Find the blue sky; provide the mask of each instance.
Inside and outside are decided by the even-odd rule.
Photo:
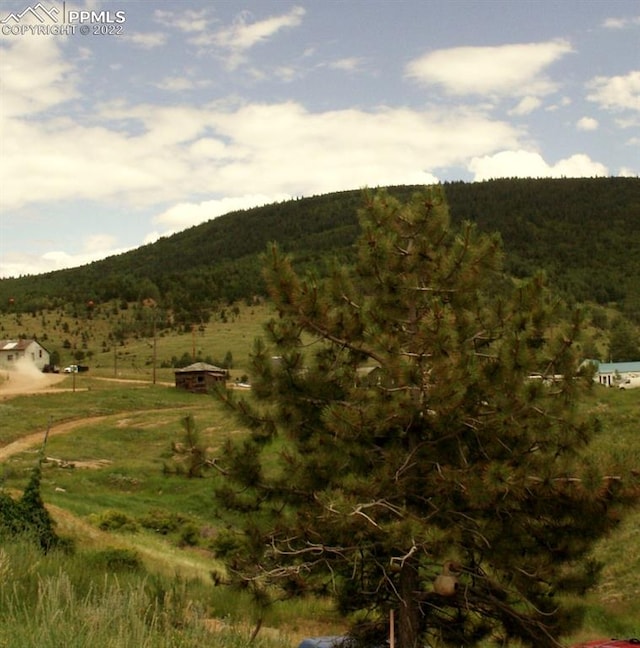
[[[640,2],[636,0],[261,0],[161,0],[117,1],[0,0],[0,277],[43,272],[77,265],[133,248],[236,209],[345,189],[454,180],[477,181],[495,177],[547,177],[638,176],[640,172]]]

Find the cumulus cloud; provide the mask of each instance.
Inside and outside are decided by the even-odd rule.
[[[240,196],[209,200],[198,203],[188,203],[184,202],[176,204],[155,217],[154,222],[167,226],[172,232],[202,223],[217,217],[231,212],[288,200],[293,197],[288,194],[281,193],[272,195],[256,194],[249,194]]]
[[[81,120],[59,120],[55,122],[13,120],[3,143],[5,155],[0,160],[0,179],[4,188],[0,200],[5,209],[46,201],[75,200],[117,200],[136,207],[181,200],[183,196],[193,193],[244,195],[248,186],[256,193],[301,195],[381,184],[434,182],[438,168],[450,166],[473,156],[487,154],[517,145],[520,135],[516,128],[467,107],[456,110],[425,111],[406,108],[348,109],[313,113],[294,101],[277,104],[207,105],[199,107],[110,104],[99,107],[92,116],[104,125],[83,124]]]
[[[155,20],[164,26],[170,27],[189,34],[206,32],[209,27],[211,18],[209,10],[205,8],[197,10],[189,9],[177,11],[165,10],[157,9],[154,13]]]
[[[157,88],[170,92],[181,92],[187,90],[202,88],[211,84],[207,79],[199,79],[195,80],[191,78],[183,76],[168,76],[153,84]]]
[[[614,29],[618,30],[638,26],[640,26],[640,16],[636,16],[634,17],[628,17],[618,18],[614,17],[608,18],[604,21],[603,26],[608,29]]]
[[[546,177],[558,178],[563,177],[586,177],[605,176],[609,175],[607,168],[603,165],[590,159],[587,155],[581,154],[573,155],[554,164],[548,164],[539,153],[522,150],[502,151],[493,155],[473,158],[468,168],[474,175],[474,181],[481,181],[503,177],[539,178]]]
[[[585,131],[596,131],[599,127],[599,122],[595,118],[587,117],[583,117],[577,121],[576,127],[578,130]]]
[[[587,95],[587,99],[598,104],[603,108],[615,110],[627,110],[640,111],[640,70],[630,71],[627,75],[614,76],[612,77],[596,77],[589,82],[587,88],[592,91]]]
[[[573,50],[569,42],[562,39],[539,43],[521,44],[513,44],[491,47],[460,47],[438,50],[428,53],[410,62],[406,68],[406,76],[423,85],[439,85],[450,95],[529,96],[541,96],[554,91],[557,85],[542,74],[546,68]]]
[[[538,98],[529,96],[522,99],[515,108],[510,111],[509,110],[509,114],[519,116],[527,115],[534,111],[542,105],[542,101]]]
[[[5,119],[15,116],[23,117],[29,114],[34,114],[53,107],[78,96],[73,64],[65,61],[62,55],[62,46],[65,38],[44,35],[32,38],[0,39],[0,78],[2,78],[2,102],[0,102],[0,118]]]
[[[129,251],[132,248],[118,247],[114,238],[108,235],[93,235],[87,240],[84,249],[76,253],[71,253],[61,250],[48,251],[42,254],[36,254],[29,252],[9,252],[0,258],[0,277],[14,277],[22,275],[50,272],[66,268],[76,267]]]
[[[357,57],[347,57],[330,62],[328,65],[329,68],[343,71],[348,72],[353,72],[358,71],[361,67],[364,59]]]
[[[131,33],[127,32],[123,37],[134,45],[142,49],[148,50],[162,46],[167,42],[167,34],[162,32],[133,32]]]
[[[86,237],[84,247],[86,252],[90,254],[96,253],[102,253],[103,251],[113,249],[116,243],[116,239],[114,236],[107,234],[94,234]]]
[[[296,7],[259,21],[245,13],[232,25],[221,28],[212,9],[155,11],[158,30],[131,34],[120,43],[127,53],[176,43],[189,50],[188,64],[174,68],[163,65],[125,100],[126,83],[110,89],[107,79],[91,78],[80,58],[91,57],[92,73],[102,64],[108,77],[110,60],[98,61],[91,46],[62,37],[14,38],[0,41],[2,155],[0,159],[0,208],[6,230],[24,216],[64,212],[82,218],[93,203],[107,213],[143,215],[144,222],[155,213],[146,241],[234,210],[280,200],[366,186],[431,183],[468,169],[476,179],[501,176],[603,175],[607,168],[585,155],[576,155],[567,141],[563,160],[551,164],[533,150],[539,147],[527,130],[525,117],[543,106],[543,96],[555,86],[547,76],[549,66],[573,51],[567,41],[482,48],[455,48],[434,52],[412,62],[405,73],[417,82],[441,85],[449,95],[471,95],[468,105],[456,98],[456,105],[373,105],[367,108],[350,108],[342,97],[334,110],[328,99],[314,109],[301,100],[258,101],[249,90],[241,100],[233,91],[244,92],[248,75],[265,74],[247,65],[238,85],[215,57],[195,58],[187,44],[207,44],[208,54],[220,52],[240,62],[248,52],[298,26],[305,18],[304,8]],[[124,250],[120,241],[99,233],[87,241],[79,252],[53,233],[48,254],[38,254],[43,246],[22,254],[2,251],[0,277],[78,265]],[[638,98],[636,71],[624,76],[591,80],[589,100],[607,108],[627,108],[616,116],[618,128],[638,124],[639,114],[628,110]],[[349,56],[319,65],[325,75],[361,70],[364,59]],[[274,63],[269,77],[293,82],[302,74],[299,60]],[[491,99],[508,97],[511,109],[499,118],[478,104],[478,93]],[[563,121],[585,131],[595,126],[593,118],[578,114]],[[198,92],[205,84],[232,91],[211,101]],[[148,103],[153,87],[174,93],[156,104]],[[111,66],[122,80],[126,67],[117,58]],[[538,121],[553,118],[546,100]],[[632,175],[633,161],[621,160],[618,164]],[[90,92],[80,94],[87,80],[92,80]],[[144,223],[134,236],[144,236]]]

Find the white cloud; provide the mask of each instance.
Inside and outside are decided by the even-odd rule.
[[[528,96],[523,98],[513,110],[509,111],[509,115],[523,116],[529,114],[541,106],[542,102],[539,98],[535,97]]]
[[[294,80],[300,76],[300,71],[296,68],[292,66],[278,66],[274,71],[274,77],[284,82],[290,82]]]
[[[116,239],[114,236],[106,234],[93,234],[86,238],[84,246],[86,253],[99,253],[105,250],[113,249],[116,243]]]
[[[154,222],[167,226],[171,232],[202,223],[230,212],[283,201],[290,200],[293,196],[283,193],[270,195],[254,194],[210,200],[198,203],[178,203],[155,217]]]
[[[634,70],[623,76],[603,77],[597,77],[588,82],[587,87],[592,91],[587,97],[589,100],[598,104],[604,108],[616,110],[622,110],[626,109],[631,110],[640,111],[640,70]]]
[[[306,12],[303,7],[293,7],[289,12],[280,16],[274,16],[260,21],[252,22],[247,21],[250,15],[247,11],[242,13],[230,27],[219,30],[216,34],[215,41],[219,46],[236,51],[244,51],[268,39],[282,29],[298,26]]]
[[[457,164],[472,156],[485,155],[518,144],[520,135],[514,127],[470,109],[427,111],[406,108],[352,109],[312,113],[296,102],[221,107],[215,104],[198,107],[109,104],[94,109],[88,118],[104,125],[95,126],[80,119],[23,120],[14,117],[3,138],[3,155],[0,159],[0,181],[5,189],[0,196],[1,207],[8,209],[35,203],[68,200],[113,200],[135,206],[177,201],[193,193],[243,195],[249,186],[254,193],[304,195],[367,185],[432,182],[437,168]]]
[[[557,178],[564,177],[586,177],[605,176],[609,175],[607,168],[603,165],[590,159],[586,154],[575,154],[554,164],[548,164],[539,153],[521,150],[508,150],[492,155],[473,158],[468,168],[474,173],[474,181],[482,181],[495,178],[506,177],[536,178],[549,177]]]
[[[191,9],[175,11],[157,9],[154,13],[155,20],[165,26],[174,28],[186,33],[200,33],[204,32],[208,29],[210,22],[210,12],[206,9],[194,10]]]
[[[603,24],[604,27],[610,29],[623,29],[640,25],[640,16],[634,16],[636,17],[624,18],[616,18],[612,17],[605,20]]]
[[[267,41],[283,29],[295,27],[301,23],[306,11],[301,7],[293,7],[289,12],[278,16],[273,16],[260,21],[250,22],[252,14],[247,11],[241,12],[231,26],[222,28],[211,34],[203,34],[191,41],[205,51],[215,47],[225,52],[227,69],[234,70],[246,62],[246,52],[253,47]]]
[[[70,253],[60,250],[50,251],[40,255],[27,252],[10,252],[1,256],[0,261],[0,277],[13,277],[30,274],[36,274],[54,271],[65,268],[76,267],[129,251],[132,248],[115,247],[115,239],[108,235],[94,235],[85,241],[85,249],[77,253]]]
[[[596,131],[599,127],[599,122],[595,118],[587,117],[583,117],[579,119],[576,125],[576,128],[581,131]]]
[[[148,32],[144,33],[140,32],[135,32],[131,33],[127,32],[124,37],[125,39],[129,41],[134,45],[143,49],[151,49],[165,45],[167,41],[167,34],[162,32]]]
[[[62,55],[63,37],[38,36],[31,38],[0,39],[0,71],[2,100],[0,104],[0,119],[16,116],[23,117],[28,114],[35,114],[77,97],[76,81],[73,65],[65,61]]]
[[[329,68],[343,71],[348,72],[353,72],[358,71],[361,67],[364,59],[357,57],[347,57],[330,62],[328,65]]]
[[[410,62],[406,68],[406,76],[424,85],[441,85],[449,95],[529,96],[541,96],[554,91],[557,86],[543,75],[543,71],[550,65],[572,51],[571,45],[566,40],[555,40],[541,43],[514,44],[491,47],[458,47],[430,52]]]
[[[431,112],[387,108],[369,112],[356,109],[311,113],[298,104],[291,102],[274,105],[248,105],[232,113],[218,113],[215,118],[217,132],[226,140],[232,141],[236,150],[247,154],[238,159],[227,159],[215,176],[228,193],[242,193],[247,185],[264,194],[274,190],[298,195],[374,185],[433,182],[435,169],[457,163],[478,151],[495,151],[503,147],[502,142],[518,140],[517,131],[505,123],[491,120],[471,110]]]
[[[197,81],[183,76],[177,77],[165,77],[158,82],[153,84],[157,88],[171,92],[179,92],[192,89],[205,87],[211,83],[205,79],[198,79]]]
[[[515,6],[502,31],[496,15],[488,32],[479,22],[476,43],[494,47],[461,47],[460,34],[444,24],[437,37],[442,49],[426,52],[424,33],[404,29],[403,21],[415,21],[429,10],[397,14],[398,23],[368,24],[354,36],[346,19],[349,8],[324,15],[303,3],[272,0],[238,16],[233,3],[155,3],[148,11],[131,8],[123,38],[13,37],[0,40],[0,206],[1,213],[0,256],[6,265],[10,250],[15,268],[19,267],[15,251],[25,249],[36,267],[50,270],[56,262],[74,263],[142,238],[150,229],[179,228],[258,201],[379,185],[502,175],[597,175],[608,169],[637,175],[640,73],[631,54],[640,21],[630,11],[597,26],[608,44],[572,27],[560,14],[548,14],[557,34],[572,33],[572,39],[499,45],[511,33],[506,26],[527,17]],[[97,234],[78,252],[76,240],[109,217],[120,241]],[[342,93],[326,92],[334,79],[365,70],[370,73]],[[588,65],[605,51],[618,70],[588,72]],[[407,94],[398,90],[398,71],[417,83]],[[588,134],[606,127],[612,140]],[[395,47],[398,32],[407,36],[401,48]],[[98,7],[99,0],[86,0],[83,6]],[[84,0],[67,0],[67,7],[81,5]],[[408,51],[417,57],[403,68]],[[227,64],[244,66],[231,75]],[[59,250],[45,259],[44,250]],[[385,62],[376,72],[372,62]]]

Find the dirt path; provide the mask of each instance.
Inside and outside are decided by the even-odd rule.
[[[37,372],[0,371],[0,400],[6,400],[21,395],[40,393],[67,391],[60,388],[52,388],[67,378],[68,374],[45,374]],[[45,429],[25,436],[5,446],[0,448],[0,462],[12,456],[44,442]],[[50,428],[48,436],[52,437],[68,433],[79,427],[100,422],[112,416],[117,417],[130,412],[83,418],[58,424]],[[113,378],[97,378],[111,382],[136,383],[148,383],[148,381],[141,381]],[[170,386],[172,383],[162,383]]]
[[[20,395],[39,393],[48,391],[67,377],[67,374],[45,374],[37,371],[31,372],[9,371],[0,371],[0,399],[5,399]]]
[[[22,452],[34,446],[41,445],[44,440],[45,431],[38,432],[29,434],[3,447],[0,447],[0,461],[4,461],[11,456]],[[112,416],[122,416],[122,413],[114,415],[106,415],[84,418],[71,421],[52,426],[49,430],[48,438],[68,433],[77,428],[102,421]]]
[[[0,400],[5,400],[20,395],[24,395],[54,391],[60,391],[60,389],[51,389],[57,384],[64,380],[67,376],[66,374],[46,374],[35,372],[2,371],[0,375]],[[45,431],[43,430],[25,436],[0,448],[0,462],[11,456],[43,443]],[[53,426],[49,431],[49,437],[67,433],[83,425],[104,420],[107,416],[98,416],[70,421]]]
[[[183,550],[177,554],[173,551],[164,552],[161,548],[130,538],[124,539],[96,528],[86,520],[59,506],[46,504],[62,535],[81,536],[86,544],[103,548],[107,546],[119,546],[134,549],[147,559],[150,569],[185,574],[190,578],[200,578],[209,583],[211,563],[196,551]],[[7,379],[6,372],[0,372],[0,401],[22,395],[65,390],[55,386],[69,376],[62,374],[52,374],[26,375],[12,372]],[[316,621],[306,623],[298,619],[292,628],[285,625],[281,629],[261,628],[260,636],[274,637],[281,641],[285,637],[297,645],[304,637],[325,634],[336,634],[335,625]],[[57,424],[49,428],[48,438],[63,435],[85,426],[111,419],[116,420],[145,412],[157,412],[153,410],[126,411],[105,415],[82,418]],[[0,463],[15,455],[43,444],[45,429],[26,435],[0,449]],[[226,622],[214,618],[203,621],[214,634],[229,627]],[[100,378],[107,381],[148,383],[148,381],[138,381],[113,378]],[[171,387],[173,383],[161,383]]]

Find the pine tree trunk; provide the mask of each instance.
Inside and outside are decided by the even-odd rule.
[[[417,569],[413,561],[407,560],[402,567],[400,574],[399,587],[399,592],[401,599],[398,612],[398,629],[397,634],[398,642],[396,648],[418,648],[420,621],[420,612],[416,593],[419,586],[419,582]]]

